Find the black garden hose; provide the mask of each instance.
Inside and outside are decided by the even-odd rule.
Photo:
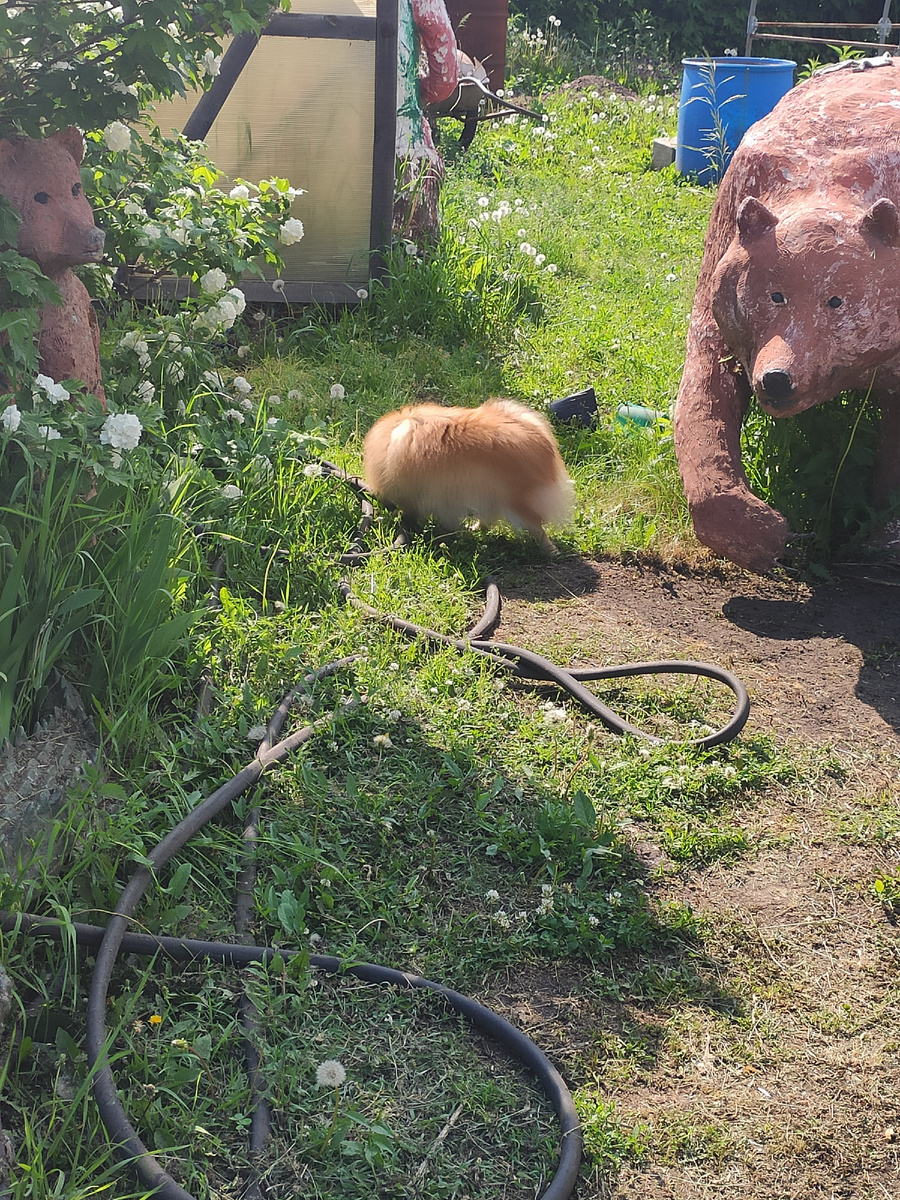
[[[442,998],[450,1008],[469,1019],[475,1027],[500,1044],[533,1073],[554,1107],[560,1124],[561,1140],[557,1170],[539,1200],[567,1200],[576,1182],[581,1159],[582,1141],[574,1101],[560,1074],[535,1043],[503,1017],[474,1000],[439,983],[400,970],[311,953],[308,961],[313,968],[335,975],[350,975],[367,982],[431,991]],[[162,953],[174,961],[192,961],[204,959],[237,968],[293,957],[298,951],[141,934],[125,933],[119,941],[118,951],[149,956]],[[113,1140],[123,1147],[146,1187],[153,1187],[161,1200],[193,1200],[140,1143],[119,1102],[107,1109],[104,1123]],[[79,945],[101,948],[110,928],[77,923],[69,925],[28,914],[0,913],[0,929],[6,932],[20,931],[61,941],[74,932]]]
[[[734,740],[749,718],[750,704],[746,688],[738,678],[723,668],[710,664],[688,660],[664,660],[607,667],[572,668],[561,667],[540,655],[519,647],[480,638],[480,633],[493,625],[487,619],[489,614],[499,614],[499,593],[492,581],[487,584],[488,604],[485,614],[466,638],[455,638],[414,624],[396,616],[383,614],[354,595],[348,581],[338,584],[342,595],[357,609],[407,635],[454,647],[461,651],[473,650],[524,678],[556,683],[614,732],[636,736],[661,745],[666,740],[645,732],[622,719],[582,684],[581,680],[614,678],[656,674],[688,674],[710,678],[726,685],[735,695],[735,706],[729,721],[718,730],[702,738],[686,740],[686,744],[703,750]]]
[[[311,738],[316,732],[315,725],[308,725],[272,745],[283,725],[298,692],[292,691],[282,701],[269,723],[266,735],[254,759],[239,772],[198,805],[163,838],[146,856],[148,865],[139,867],[123,891],[98,947],[87,1008],[86,1039],[88,1063],[93,1073],[92,1089],[103,1122],[120,1155],[131,1163],[145,1186],[154,1189],[163,1200],[194,1200],[162,1167],[146,1148],[129,1120],[119,1096],[108,1060],[105,1012],[112,974],[129,921],[157,871],[171,860],[203,826],[253,785],[268,766],[280,761]],[[309,684],[330,676],[356,661],[356,655],[329,664],[306,676],[303,683]],[[252,953],[253,947],[242,947]]]
[[[272,745],[286,717],[295,692],[281,703],[267,730],[267,736],[252,762],[198,805],[146,855],[149,865],[140,866],[124,889],[107,928],[80,927],[88,944],[98,944],[87,1013],[86,1032],[88,1062],[93,1074],[92,1090],[105,1126],[120,1154],[130,1162],[144,1184],[163,1200],[193,1200],[190,1194],[173,1179],[144,1145],[130,1121],[119,1097],[109,1062],[105,1012],[113,969],[122,948],[152,954],[161,950],[177,958],[207,957],[234,965],[269,961],[277,954],[287,957],[289,952],[262,947],[213,943],[129,934],[126,928],[154,875],[213,817],[254,784],[268,766],[281,760],[315,734],[315,726],[309,725]],[[575,1185],[581,1160],[582,1139],[572,1096],[558,1072],[534,1043],[501,1016],[444,985],[394,969],[312,954],[311,964],[330,973],[348,973],[367,981],[431,990],[506,1048],[533,1072],[554,1106],[560,1123],[561,1138],[558,1168],[540,1200],[566,1200]],[[60,927],[34,916],[3,914],[0,925],[44,933]],[[352,657],[333,663],[306,677],[305,683],[324,678],[356,660]]]

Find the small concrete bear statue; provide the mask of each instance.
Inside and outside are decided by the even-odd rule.
[[[87,290],[71,269],[73,265],[100,261],[106,234],[95,225],[92,210],[83,190],[79,168],[85,151],[80,131],[70,127],[39,140],[22,136],[0,140],[0,192],[21,215],[17,249],[24,256],[33,259],[60,290],[61,304],[47,306],[42,310],[39,340],[40,371],[56,381],[73,378],[82,380],[90,391],[104,402],[99,353],[99,327]]]

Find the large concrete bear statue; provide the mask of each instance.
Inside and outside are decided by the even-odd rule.
[[[41,140],[22,137],[0,140],[0,191],[21,215],[17,248],[22,255],[34,259],[60,291],[62,304],[46,306],[41,315],[39,354],[41,372],[56,380],[79,378],[103,401],[99,352],[99,327],[87,290],[71,269],[72,265],[95,262],[102,258],[105,235],[95,224],[91,207],[83,192],[79,168],[85,149],[80,131],[71,127]]]
[[[747,568],[765,572],[779,557],[791,532],[785,518],[750,492],[741,462],[740,430],[752,391],[764,410],[776,417],[792,416],[845,390],[871,388],[881,407],[881,443],[873,484],[875,502],[883,503],[900,484],[900,59],[885,58],[826,68],[790,91],[770,114],[749,129],[728,167],[711,214],[689,330],[684,371],[675,410],[675,446],[697,538],[715,552]]]

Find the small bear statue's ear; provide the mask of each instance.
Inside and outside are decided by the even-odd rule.
[[[742,244],[748,244],[774,228],[778,222],[778,217],[758,199],[752,196],[747,196],[740,203],[737,214],[737,223],[739,238]]]
[[[892,201],[886,198],[880,198],[869,208],[860,221],[860,229],[863,234],[868,234],[878,239],[890,247],[897,247],[900,243],[900,214]]]
[[[81,131],[76,127],[72,126],[58,131],[51,135],[52,140],[58,142],[72,157],[77,165],[81,164],[84,154],[84,143]]]

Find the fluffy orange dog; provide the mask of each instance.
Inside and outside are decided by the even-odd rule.
[[[475,518],[477,526],[488,527],[503,517],[515,527],[530,530],[545,553],[558,553],[543,527],[545,522],[563,524],[571,517],[575,492],[548,421],[538,412],[511,400],[493,399],[474,409],[425,404],[404,408],[381,417],[368,432],[364,445],[365,484],[374,494],[416,519],[432,516],[443,528],[456,529],[468,518]]]

